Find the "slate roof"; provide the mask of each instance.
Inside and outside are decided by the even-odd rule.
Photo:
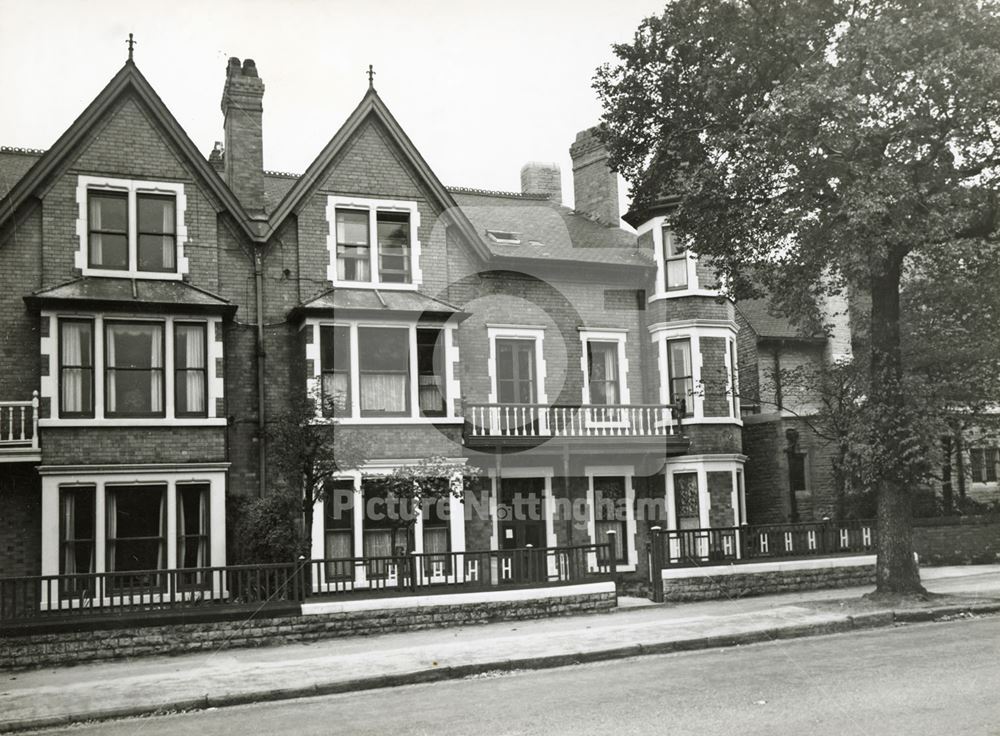
[[[188,312],[233,314],[237,309],[236,305],[207,291],[181,281],[165,280],[122,279],[98,277],[82,277],[53,287],[38,291],[24,298],[29,307],[36,308],[59,305],[64,306],[68,303],[81,307],[89,305],[124,311],[181,311]]]
[[[337,288],[329,290],[298,307],[295,312],[312,312],[347,311],[411,313],[435,316],[446,319],[453,316],[468,316],[460,308],[449,303],[414,291],[400,291],[394,290]]]
[[[34,149],[15,148],[3,146],[0,150],[0,199],[2,199],[39,159],[45,151]]]
[[[774,309],[769,299],[765,298],[741,300],[736,304],[737,308],[760,338],[767,339],[798,340],[810,341],[820,339],[825,339],[822,334],[812,334],[806,328],[793,324],[788,317],[783,316]]]
[[[265,201],[266,207],[268,211],[273,211],[296,182],[300,175],[281,172],[264,171]]]
[[[448,188],[456,202],[484,239],[493,255],[522,259],[552,260],[642,266],[652,266],[652,253],[639,249],[635,235],[623,229],[603,225],[569,208],[535,195],[480,191],[461,188]],[[521,245],[497,243],[487,236],[486,230],[514,232],[519,234]]]

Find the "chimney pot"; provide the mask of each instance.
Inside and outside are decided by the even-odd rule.
[[[249,77],[258,77],[258,75],[254,60],[248,58],[243,61],[242,72],[244,76]]]

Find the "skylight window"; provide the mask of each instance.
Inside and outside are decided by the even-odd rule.
[[[501,244],[510,244],[517,245],[521,244],[520,234],[515,232],[492,230],[487,229],[486,233],[492,241]]]

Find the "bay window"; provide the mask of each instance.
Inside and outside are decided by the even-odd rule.
[[[96,533],[95,510],[95,486],[89,485],[60,488],[59,499],[60,516],[59,520],[60,528],[59,574],[67,576],[88,574],[95,572],[95,537]],[[84,578],[69,577],[61,581],[62,595],[70,595],[92,589],[92,582]]]
[[[164,417],[164,329],[162,323],[122,322],[105,322],[105,415],[109,417]]]
[[[592,479],[594,494],[594,518],[595,544],[603,544],[609,542],[608,532],[614,532],[614,559],[619,563],[628,564],[627,543],[627,515],[626,478],[619,476],[597,476]],[[598,559],[603,563],[607,561],[606,555],[600,553]]]
[[[324,324],[316,322],[312,326],[314,343],[306,348],[308,358],[312,363],[312,377],[309,381],[309,395],[317,398],[317,417],[369,424],[391,419],[415,422],[423,419],[457,421],[451,414],[448,355],[450,340],[448,327],[411,324]]]
[[[321,356],[321,384],[322,412],[324,416],[351,416],[352,404],[350,373],[351,367],[350,328],[346,326],[323,326],[320,330]]]
[[[154,572],[166,568],[166,484],[106,486],[106,571],[114,574],[110,582],[113,588],[145,587],[162,585],[162,577]]]
[[[445,392],[444,349],[444,331],[439,329],[430,329],[418,328],[416,332],[417,344],[418,400],[421,417],[446,416]]]
[[[206,325],[202,323],[185,323],[177,322],[174,328],[175,341],[174,356],[175,376],[174,380],[176,416],[207,416],[206,389],[207,385],[206,338]]]
[[[93,321],[82,319],[61,319],[59,323],[59,407],[61,416],[86,418],[94,415],[93,395],[94,391]]]
[[[690,416],[693,412],[693,372],[691,356],[691,340],[687,339],[667,340],[669,392],[669,401],[674,404],[683,399],[687,404],[685,416]]]
[[[47,426],[62,422],[81,423],[87,420],[112,424],[136,424],[146,420],[180,420],[192,424],[225,421],[216,417],[217,401],[223,394],[217,372],[222,349],[214,318],[203,320],[165,318],[158,320],[109,318],[99,314],[89,318],[42,314],[54,334],[42,339],[43,358],[48,360],[51,382],[43,382],[42,395],[52,398],[52,417],[40,420]]]
[[[210,528],[210,486],[206,483],[178,483],[176,489],[176,498],[177,502],[176,517],[177,542],[176,559],[178,568],[198,569],[210,566],[209,532]],[[201,587],[210,583],[210,576],[201,570],[181,574],[179,580],[181,587]]]
[[[359,327],[358,331],[361,416],[406,416],[410,414],[409,375],[409,328],[373,327]]]
[[[686,248],[670,227],[663,227],[662,234],[665,280],[666,290],[679,290],[688,288],[688,258]]]
[[[324,505],[324,543],[323,556],[327,560],[325,573],[328,580],[340,580],[354,578],[354,504],[352,503],[354,492],[354,481],[337,479],[328,484]]]

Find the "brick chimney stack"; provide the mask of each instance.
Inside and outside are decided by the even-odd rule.
[[[228,63],[226,79],[221,105],[224,116],[224,179],[249,212],[262,212],[264,208],[264,189],[262,141],[262,100],[265,86],[258,75],[253,59],[246,59],[241,63],[239,58],[231,57]]]
[[[520,174],[521,184],[521,193],[526,194],[546,194],[550,200],[558,204],[562,204],[561,177],[561,171],[559,165],[555,163],[529,162],[522,167]]]
[[[598,127],[593,127],[577,134],[576,139],[570,148],[573,170],[575,210],[586,214],[606,225],[618,227],[620,223],[620,216],[617,175],[608,167],[609,153],[597,136]]]

